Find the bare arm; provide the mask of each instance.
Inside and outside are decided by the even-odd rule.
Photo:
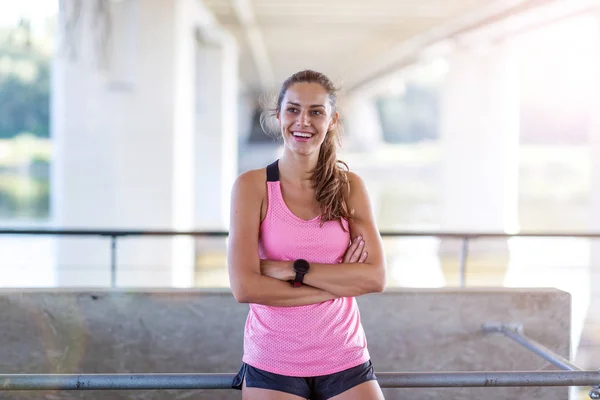
[[[356,174],[350,174],[350,196],[349,203],[350,209],[354,209],[354,217],[350,224],[352,243],[350,250],[355,247],[364,258],[358,262],[345,258],[343,263],[331,264],[311,263],[310,272],[304,276],[304,284],[324,290],[340,297],[352,297],[384,290],[386,277],[386,264],[382,241],[375,221],[365,184]],[[282,261],[266,261],[263,268],[268,271],[269,275],[285,281],[291,279],[295,276],[292,262]]]
[[[228,245],[228,268],[231,287],[235,299],[241,303],[253,303],[274,306],[295,306],[319,303],[339,297],[320,289],[308,286],[294,288],[288,283],[261,274],[260,261],[258,254],[258,240],[260,224],[260,214],[262,198],[261,188],[265,181],[264,175],[257,171],[250,171],[240,176],[236,181],[232,190],[229,240]]]

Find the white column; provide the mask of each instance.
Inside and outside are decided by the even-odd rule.
[[[224,230],[229,228],[229,201],[232,185],[237,176],[237,169],[238,93],[237,79],[238,73],[237,47],[231,40],[224,36],[218,44],[199,43],[197,47],[197,57],[196,62],[198,80],[197,84],[196,127],[195,137],[196,141],[196,228],[207,230]]]
[[[598,73],[592,76],[593,81],[592,86],[597,89],[592,91],[593,96],[592,106],[590,109],[590,133],[592,157],[592,175],[591,218],[591,223],[590,230],[594,232],[600,232],[600,116],[597,112],[597,107],[600,103],[600,76]],[[590,279],[593,311],[596,318],[596,322],[600,325],[600,242],[595,241],[592,249],[591,267],[592,267]],[[593,47],[597,52],[595,59],[595,70],[600,72],[600,14],[598,14],[595,44]]]
[[[441,141],[442,161],[441,174],[443,185],[441,227],[442,231],[491,232],[510,232],[518,229],[518,159],[519,137],[519,90],[518,67],[514,50],[508,42],[474,49],[459,49],[450,59],[450,67],[443,90],[441,108]],[[469,253],[472,262],[477,254],[493,255],[499,262],[498,266],[504,268],[508,257],[507,244],[500,241],[470,242]],[[455,257],[457,265],[460,244],[453,240],[442,240],[440,253],[446,257]],[[472,280],[466,284],[479,284]]]
[[[55,285],[55,240],[48,236],[0,235],[0,287],[51,287]],[[39,224],[25,224],[21,222],[17,225],[11,226],[3,222],[1,227],[9,229],[13,228],[18,229],[28,228],[35,229],[39,228]]]
[[[195,182],[196,201],[195,229],[200,230],[229,230],[230,201],[231,189],[238,174],[238,105],[240,100],[238,86],[238,51],[236,43],[228,35],[222,34],[212,38],[205,38],[196,44],[197,91],[195,145],[196,160],[195,165],[196,175]],[[229,286],[226,264],[226,238],[202,238],[197,241],[198,276],[195,281],[201,286]]]
[[[509,44],[505,43],[476,51],[463,50],[452,57],[446,83],[443,90],[441,132],[442,157],[443,199],[442,229],[450,230],[509,232],[517,228],[518,151],[519,141],[519,99],[517,65]]]
[[[115,58],[110,64],[120,67],[103,74],[85,56],[92,44],[84,32],[91,32],[91,22],[84,25],[80,43],[85,51],[77,61],[58,60],[55,84],[58,100],[53,116],[56,145],[53,196],[55,223],[58,227],[118,229],[141,229],[194,230],[196,203],[194,185],[196,178],[195,130],[196,28],[208,18],[195,0],[146,0],[142,2],[128,0],[125,8],[120,2],[112,5],[118,27],[114,30],[121,36],[113,38],[115,54],[127,58],[127,63]],[[120,239],[117,248],[117,285],[122,286],[189,286],[193,284],[194,258],[194,240],[187,238],[146,238]],[[60,239],[58,251],[58,285],[103,286],[110,284],[109,264],[110,250],[108,239]],[[118,45],[134,43],[127,51],[119,51]],[[134,71],[130,74],[123,74],[123,70]]]
[[[594,43],[591,47],[595,52],[592,63],[595,64],[593,68],[597,73],[591,75],[590,86],[594,88],[590,92],[592,96],[590,111],[590,145],[592,168],[590,208],[590,224],[589,228],[591,232],[600,232],[600,116],[597,111],[600,103],[600,14],[597,14],[597,21]],[[598,335],[600,328],[600,241],[596,239],[591,242],[591,250],[588,282],[589,286],[589,305],[582,335],[582,346],[587,346],[585,366],[590,367],[593,363],[597,364],[600,353],[600,343]]]

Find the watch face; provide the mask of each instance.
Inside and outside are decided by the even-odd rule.
[[[294,262],[294,270],[296,273],[305,274],[307,273],[310,267],[309,263],[305,260],[301,259],[299,259]]]

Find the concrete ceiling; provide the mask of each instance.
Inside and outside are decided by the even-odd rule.
[[[291,74],[301,69],[310,68],[326,73],[337,83],[347,88],[356,88],[395,68],[417,51],[446,38],[545,3],[550,0],[372,0],[368,1],[360,0],[203,0],[203,4],[212,12],[223,27],[234,35],[240,45],[241,67],[241,77],[246,87],[255,90],[272,90]]]

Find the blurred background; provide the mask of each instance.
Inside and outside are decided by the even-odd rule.
[[[258,117],[289,75],[306,68],[326,73],[340,89],[340,110],[346,133],[339,157],[366,180],[380,231],[403,233],[401,237],[385,236],[389,287],[448,287],[456,286],[555,287],[573,294],[573,355],[580,366],[598,368],[600,345],[600,240],[584,236],[600,232],[600,38],[600,0],[434,0],[408,1],[168,0],[1,0],[0,5],[0,227],[4,229],[47,229],[227,231],[229,222],[229,192],[236,176],[246,170],[265,166],[280,155],[281,143],[264,133]],[[0,287],[108,287],[113,279],[118,287],[227,287],[226,237],[158,237],[128,236],[111,242],[110,236],[66,236],[5,234],[0,236]],[[461,237],[439,236],[444,233],[482,233],[560,233],[562,237],[501,237],[468,240],[465,253]],[[111,277],[111,257],[116,254],[116,277]],[[461,257],[466,258],[464,283],[460,277]]]

